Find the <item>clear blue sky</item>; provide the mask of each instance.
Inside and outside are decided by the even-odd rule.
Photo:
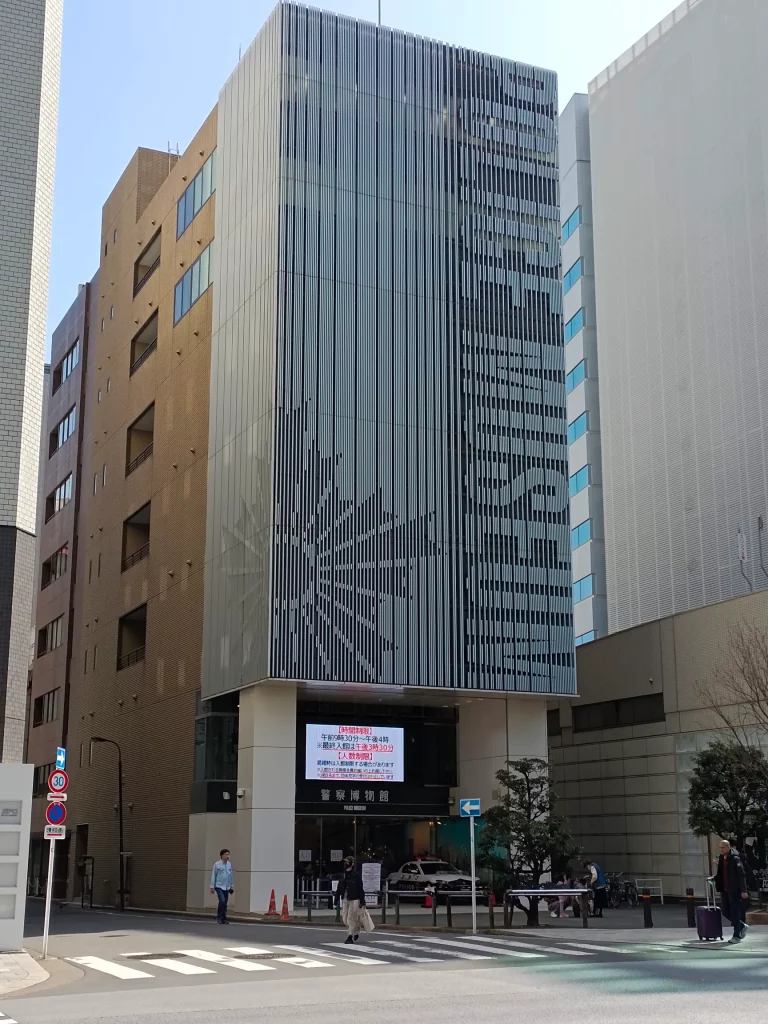
[[[276,3],[270,0],[65,0],[60,106],[49,302],[49,335],[76,296],[78,283],[90,279],[99,261],[101,206],[138,145],[163,149],[178,142],[182,151],[217,100],[218,92],[238,60],[238,46],[247,47]],[[676,0],[382,0],[383,24],[552,69],[559,73],[561,109],[575,91],[586,91],[587,82],[672,9]],[[315,5],[375,22],[378,0],[326,0]]]

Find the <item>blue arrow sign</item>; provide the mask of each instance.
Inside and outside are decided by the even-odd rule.
[[[60,770],[66,769],[66,749],[58,746],[56,757],[56,768]]]
[[[460,816],[465,817],[475,817],[481,815],[481,804],[479,798],[462,798],[459,802],[459,806]]]

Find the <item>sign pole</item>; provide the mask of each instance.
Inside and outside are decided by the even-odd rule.
[[[46,892],[44,923],[42,954],[43,959],[48,959],[48,945],[53,883],[54,875],[54,861],[57,842],[53,839],[49,840],[50,848],[49,854],[48,877]]]
[[[471,876],[472,928],[473,935],[477,934],[476,896],[475,867],[475,824],[474,817],[469,817],[470,833]]]

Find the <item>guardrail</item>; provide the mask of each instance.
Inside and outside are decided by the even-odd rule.
[[[117,669],[120,670],[144,660],[145,658],[145,646],[141,646],[133,651],[119,658],[117,662]]]
[[[147,542],[131,554],[124,558],[122,564],[122,571],[125,571],[145,558],[149,555],[150,543],[148,540]]]
[[[661,878],[636,878],[635,882],[638,892],[641,893],[645,889],[649,890],[650,896],[659,898],[661,905],[664,905],[664,900],[663,883]]]
[[[515,905],[524,910],[519,901],[520,896],[545,898],[558,898],[566,896],[578,897],[583,928],[589,928],[589,902],[590,890],[585,888],[574,888],[557,887],[549,889],[534,888],[506,890],[504,902],[504,927],[510,927],[512,920],[512,912]]]
[[[126,465],[125,475],[128,476],[141,464],[153,454],[153,441],[151,441],[145,449]]]

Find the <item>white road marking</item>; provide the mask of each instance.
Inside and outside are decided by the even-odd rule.
[[[475,948],[487,952],[494,953],[498,955],[529,959],[532,958],[543,958],[543,954],[537,953],[530,953],[514,951],[508,948],[477,943],[477,944],[437,938],[431,937],[423,941],[442,946],[445,945],[467,950]]]
[[[402,959],[412,962],[432,963],[441,961],[435,958],[422,957],[414,956],[403,953],[390,950],[380,950],[375,947],[356,943],[354,948],[366,953],[393,958]],[[344,943],[325,943],[326,946],[343,947]]]
[[[369,957],[359,956],[348,954],[321,951],[316,949],[295,945],[276,945],[276,948],[288,950],[290,952],[295,952],[307,954],[314,956],[318,955],[345,960],[350,962],[367,965],[386,965],[386,960],[375,960]]]
[[[439,949],[429,946],[422,946],[412,942],[383,939],[377,939],[377,945],[389,945],[400,948],[405,948],[429,952],[440,953],[441,955],[468,960],[493,960],[494,958],[490,956],[476,953],[469,953],[451,949]]]
[[[180,974],[187,975],[216,974],[213,970],[179,960],[167,958],[149,958],[141,962],[149,965],[169,970]]]
[[[89,967],[95,970],[123,980],[131,980],[143,978],[153,978],[154,975],[141,971],[94,956],[83,956],[85,957],[66,958],[68,961],[78,965]]]
[[[316,968],[329,968],[334,965],[318,961],[296,956],[279,956],[274,958],[280,962],[292,964],[300,967],[309,969]],[[271,951],[257,947],[229,947],[228,951],[246,955],[263,955],[271,953]]]
[[[242,946],[240,947],[227,947],[227,951],[247,955],[265,955],[270,954],[274,951],[265,948],[249,946]]]
[[[217,953],[194,949],[192,950],[176,950],[175,952],[193,959],[199,959],[208,962],[214,963],[244,971],[271,971],[276,969],[266,964],[227,957]]]
[[[576,956],[590,956],[591,954],[587,952],[581,952],[554,947],[538,945],[526,942],[494,937],[492,941],[508,946],[526,949],[541,951],[548,953],[557,953],[561,955]],[[486,941],[487,936],[468,936],[465,937],[471,941]]]
[[[588,943],[577,943],[569,942],[567,945],[582,949],[592,950],[597,951],[612,952],[624,954],[631,954],[635,952],[635,949],[615,946],[607,946]]]

